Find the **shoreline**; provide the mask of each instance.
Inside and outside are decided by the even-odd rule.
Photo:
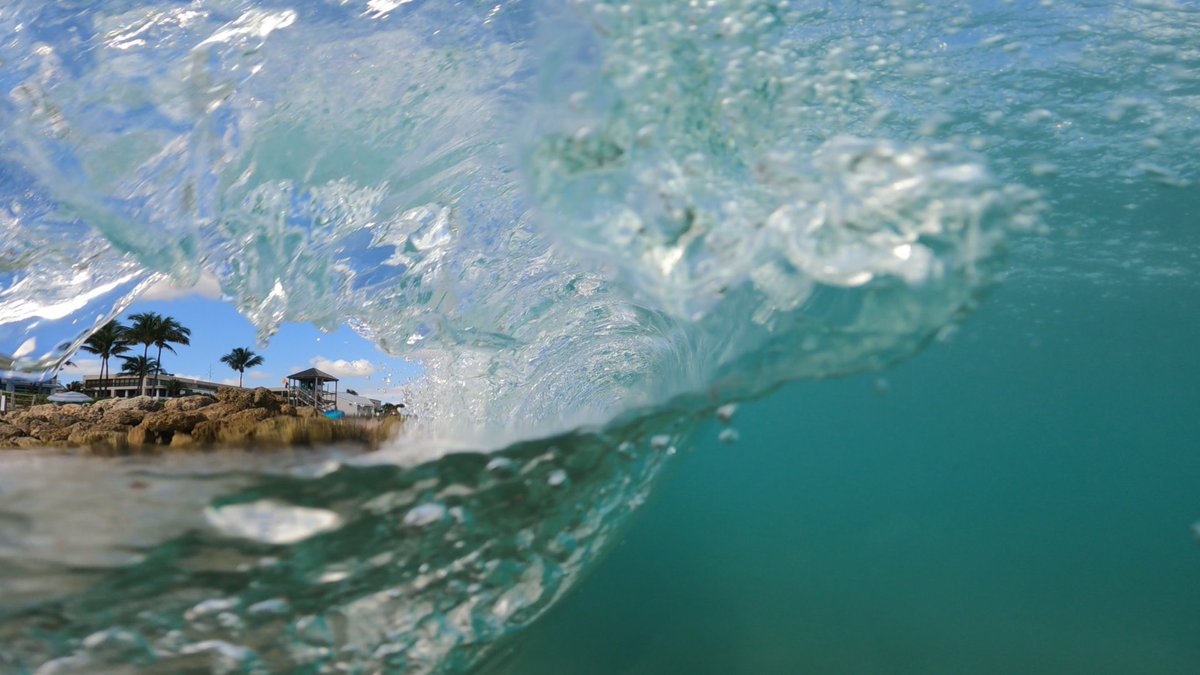
[[[328,419],[311,408],[297,408],[282,402],[266,388],[248,389],[223,387],[213,396],[204,395],[157,400],[148,396],[107,399],[90,404],[42,405],[0,414],[0,451],[19,449],[79,450],[95,456],[115,456],[207,451],[225,448],[254,449],[273,447],[279,449],[335,443],[355,443],[372,449],[395,434],[404,423],[405,417]]]

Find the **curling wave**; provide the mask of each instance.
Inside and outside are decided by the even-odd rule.
[[[1044,221],[1118,233],[1120,211],[1196,181],[1197,12],[1164,0],[1104,9],[1087,5],[859,3],[846,7],[764,0],[712,3],[521,0],[497,3],[218,0],[188,4],[8,2],[0,9],[0,243],[0,367],[27,372],[53,371],[93,331],[163,277],[185,285],[208,273],[267,339],[286,320],[351,326],[389,352],[417,358],[426,372],[413,397],[423,422],[372,466],[282,478],[231,470],[227,484],[178,475],[182,485],[222,485],[231,492],[181,491],[178,522],[164,516],[128,561],[111,563],[111,541],[90,547],[65,598],[32,576],[38,522],[52,517],[53,501],[3,502],[6,579],[24,579],[22,608],[0,618],[7,662],[26,666],[57,657],[62,668],[207,657],[270,671],[288,664],[399,663],[414,671],[454,670],[473,664],[494,640],[527,622],[564,589],[649,486],[666,450],[683,441],[696,415],[798,378],[830,377],[884,366],[911,355],[966,313],[1004,271],[1007,245]],[[1080,222],[1072,185],[1110,186],[1112,220]],[[393,466],[435,459],[448,448],[500,452],[446,457],[405,473]],[[90,622],[115,593],[125,598],[98,626]],[[144,466],[105,468],[123,480]]]

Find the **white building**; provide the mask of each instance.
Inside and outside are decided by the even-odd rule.
[[[375,416],[379,411],[382,405],[382,401],[344,392],[338,395],[336,408],[348,416],[368,417]]]
[[[215,395],[217,388],[225,385],[206,381],[166,374],[146,378],[146,394],[155,397],[166,397],[174,395],[206,394]],[[142,392],[142,378],[131,376],[120,376],[105,378],[90,376],[83,376],[83,388],[85,392],[93,392],[100,397],[117,398],[127,398],[139,396]]]

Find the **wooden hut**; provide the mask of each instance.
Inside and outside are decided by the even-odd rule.
[[[297,407],[310,407],[322,413],[337,409],[338,398],[337,387],[338,378],[315,368],[312,368],[287,376],[286,381],[287,401]],[[328,386],[332,382],[332,389]]]

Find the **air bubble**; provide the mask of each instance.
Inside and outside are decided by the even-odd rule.
[[[733,403],[720,406],[716,410],[716,416],[719,421],[724,424],[728,424],[732,419],[737,410],[737,404]]]
[[[408,526],[423,527],[442,520],[446,514],[446,507],[437,503],[425,503],[413,508],[404,516],[403,523]]]
[[[740,439],[740,434],[735,428],[727,428],[722,430],[718,436],[719,443],[728,444],[732,444],[738,442]]]

